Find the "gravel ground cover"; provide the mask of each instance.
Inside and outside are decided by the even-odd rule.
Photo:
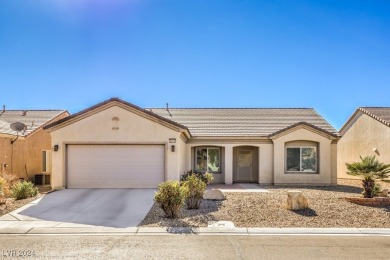
[[[48,186],[37,186],[39,191],[39,193],[38,195],[34,197],[21,200],[16,200],[13,198],[7,198],[5,205],[0,205],[0,216],[2,216],[19,208],[39,198],[44,194],[50,191],[52,187]]]
[[[271,191],[268,193],[226,193],[226,200],[222,201],[209,201],[203,200],[199,210],[182,210],[181,218],[173,220],[165,218],[162,210],[155,204],[140,225],[141,226],[202,227],[207,226],[209,221],[218,221],[220,220],[231,221],[238,227],[351,227],[374,228],[390,228],[390,207],[372,207],[362,206],[345,201],[344,197],[360,197],[362,190],[360,180],[344,180],[340,179],[337,186],[323,187],[291,186],[261,186]],[[287,191],[293,189],[302,191],[304,196],[308,199],[310,208],[305,210],[297,211],[290,211],[286,209]],[[390,183],[380,182],[382,188],[390,188]]]

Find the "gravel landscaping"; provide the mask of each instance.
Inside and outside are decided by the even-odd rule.
[[[37,196],[21,200],[16,200],[13,198],[8,198],[7,197],[6,202],[4,205],[0,205],[0,216],[2,216],[19,208],[41,197],[41,196],[49,191],[51,191],[51,187],[49,186],[37,186],[39,191],[39,193]]]
[[[344,197],[361,197],[362,188],[360,186],[361,180],[340,180],[338,186],[323,187],[291,186],[261,186],[271,192],[267,193],[226,193],[226,200],[222,201],[209,201],[203,200],[199,210],[189,210],[183,209],[181,218],[173,220],[165,218],[162,210],[155,204],[139,226],[149,226],[202,227],[207,226],[209,221],[218,221],[220,220],[231,221],[238,227],[350,227],[373,228],[390,228],[390,207],[372,207],[362,206],[345,201]],[[290,211],[286,209],[287,191],[293,189],[301,190],[303,194],[308,199],[310,207],[309,209],[298,211]],[[380,182],[381,187],[390,189],[390,183]]]

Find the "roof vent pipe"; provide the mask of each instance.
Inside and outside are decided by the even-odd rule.
[[[3,107],[1,114],[0,112],[0,116],[4,113],[5,113],[6,106],[4,104]]]
[[[170,116],[171,118],[172,116],[172,115],[169,110],[169,106],[168,108],[169,104],[167,102],[166,105],[166,110]]]

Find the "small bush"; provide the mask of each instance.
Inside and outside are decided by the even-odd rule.
[[[0,176],[0,190],[1,196],[6,196],[7,198],[10,194],[10,185],[5,178],[4,178]]]
[[[183,206],[188,193],[186,187],[180,185],[179,181],[167,181],[160,184],[154,198],[164,212],[168,218],[178,218],[180,211]]]
[[[203,196],[203,194],[206,188],[206,183],[199,178],[195,175],[190,175],[183,184],[183,185],[188,191],[186,199],[186,204],[188,209],[199,209]]]
[[[34,185],[32,182],[26,181],[22,181],[24,182],[19,182],[13,185],[12,188],[12,198],[13,196],[16,200],[25,199],[27,198],[36,196],[38,193],[38,188],[34,187]]]
[[[376,182],[373,190],[373,196],[378,196],[382,191],[382,187],[378,184]]]
[[[184,182],[191,176],[194,176],[198,178],[202,181],[207,185],[211,183],[211,182],[214,178],[212,174],[207,172],[205,173],[192,171],[188,171],[188,172],[182,175],[181,177],[181,181]]]
[[[0,180],[0,205],[5,204],[6,200],[5,198],[5,194],[3,190],[4,190],[3,182]]]

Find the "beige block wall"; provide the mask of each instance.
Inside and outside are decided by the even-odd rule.
[[[390,127],[385,125],[365,114],[360,112],[355,119],[351,127],[347,129],[338,143],[338,156],[337,158],[338,178],[358,178],[353,176],[346,174],[347,169],[345,163],[360,161],[360,156],[375,155],[379,161],[390,164]],[[379,154],[373,151],[374,147],[378,149]]]
[[[325,185],[336,184],[335,180],[335,176],[337,176],[337,172],[332,172],[332,167],[336,162],[332,162],[332,158],[334,161],[337,157],[331,153],[337,152],[331,145],[332,140],[321,135],[303,128],[301,128],[274,139],[274,184],[296,184],[319,185]],[[299,173],[285,173],[285,144],[294,141],[309,141],[318,143],[319,170],[319,174]]]
[[[51,133],[53,145],[59,145],[59,151],[52,153],[52,187],[56,189],[66,187],[66,144],[91,144],[95,143],[104,144],[164,144],[166,148],[165,151],[165,180],[178,180],[181,172],[183,170],[180,161],[183,158],[179,155],[183,150],[184,146],[180,140],[180,133],[150,120],[118,106],[111,106],[103,110],[57,130]],[[175,152],[170,152],[169,138],[176,138],[176,142],[177,148]],[[113,121],[114,116],[120,120]],[[117,131],[112,129],[118,127]]]

